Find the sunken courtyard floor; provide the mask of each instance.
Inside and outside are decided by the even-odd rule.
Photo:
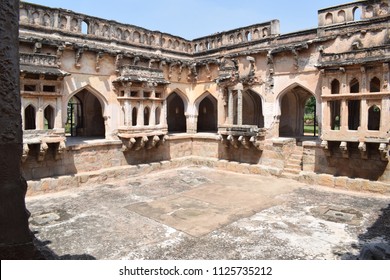
[[[29,197],[25,200],[31,213],[30,226],[36,237],[35,244],[48,259],[184,259],[270,259],[274,260],[295,259],[355,259],[359,257],[370,258],[380,256],[390,259],[390,197],[371,193],[357,193],[304,184],[291,180],[219,171],[202,167],[188,167],[135,177],[115,183],[84,187],[61,192]]]

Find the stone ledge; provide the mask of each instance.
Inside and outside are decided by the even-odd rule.
[[[282,169],[276,167],[257,164],[250,164],[212,158],[189,156],[165,161],[143,164],[114,167],[103,169],[96,171],[84,172],[76,174],[28,181],[28,188],[27,195],[37,195],[45,193],[55,192],[79,187],[85,185],[96,185],[104,183],[111,183],[127,179],[130,176],[150,173],[156,171],[192,166],[202,166],[244,174],[256,174],[266,176],[282,177]],[[390,195],[390,184],[377,181],[372,181],[361,179],[353,179],[345,177],[338,177],[327,174],[319,174],[312,172],[302,171],[294,179],[300,182],[313,185],[318,185],[355,191],[370,192]]]
[[[301,182],[314,185],[320,185],[333,188],[336,188],[353,191],[378,193],[386,195],[390,195],[390,184],[388,183],[377,181],[372,181],[364,179],[358,178],[353,179],[346,177],[339,177],[328,174],[319,174],[312,172],[301,171],[297,179]]]

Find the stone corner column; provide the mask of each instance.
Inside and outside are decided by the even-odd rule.
[[[0,259],[30,259],[35,258],[35,252],[28,224],[28,214],[25,204],[25,196],[27,189],[27,185],[21,174],[22,134],[21,107],[19,85],[19,55],[18,40],[19,0],[4,0],[0,2],[0,64],[3,68],[0,72],[0,110],[2,114],[0,121],[0,222]]]

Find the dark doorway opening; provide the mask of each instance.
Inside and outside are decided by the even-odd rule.
[[[167,111],[168,132],[173,133],[185,133],[187,129],[186,128],[186,123],[185,110],[184,103],[181,97],[176,93],[172,93],[168,98],[167,101],[167,105],[168,113]]]
[[[207,96],[200,102],[198,111],[197,132],[217,132],[217,112],[216,108],[217,106],[217,102],[214,97],[210,96]]]

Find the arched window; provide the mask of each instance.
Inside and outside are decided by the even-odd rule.
[[[135,106],[132,110],[132,126],[137,126],[137,117],[138,111],[136,107]]]
[[[50,14],[49,16],[46,12],[43,17],[43,25],[47,27],[50,27],[51,25],[51,19]]]
[[[362,16],[362,14],[361,9],[359,7],[355,7],[353,11],[353,20],[356,21],[360,20]]]
[[[269,31],[268,28],[263,28],[262,32],[262,36],[265,37],[267,37],[269,35]]]
[[[133,41],[136,43],[140,43],[141,39],[141,34],[139,32],[135,31],[133,34]]]
[[[229,43],[232,44],[234,44],[234,35],[231,35],[229,39]]]
[[[331,94],[339,94],[340,92],[340,82],[336,79],[334,79],[331,84]]]
[[[333,24],[333,15],[331,13],[327,13],[325,17],[325,22],[328,26],[328,24]]]
[[[246,38],[248,42],[252,40],[252,35],[250,31],[249,31],[247,32],[246,33]]]
[[[350,93],[358,93],[360,92],[360,88],[359,81],[355,78],[351,80],[350,85]]]
[[[389,7],[387,3],[383,3],[380,5],[380,9],[378,13],[380,15],[387,15],[389,11]]]
[[[379,107],[375,105],[374,105],[370,107],[368,113],[368,130],[380,130],[380,123],[381,115],[381,111]]]
[[[55,111],[53,107],[49,105],[49,106],[46,107],[44,111],[44,128],[47,129],[52,129],[54,128],[55,116]]]
[[[117,28],[116,31],[116,35],[117,39],[122,40],[123,38],[122,37],[123,31],[119,28]]]
[[[147,126],[149,125],[150,121],[150,111],[149,107],[145,107],[144,110],[144,125]]]
[[[346,14],[344,10],[342,10],[338,12],[338,22],[345,22],[346,20]]]
[[[365,18],[372,18],[374,15],[374,10],[373,6],[370,5],[366,7],[365,12]]]
[[[372,80],[371,78],[370,85],[370,92],[380,92],[381,90],[380,80],[376,77],[375,76]]]
[[[38,12],[34,12],[32,15],[34,25],[35,24],[40,24],[40,16]]]
[[[156,125],[160,125],[160,119],[161,111],[160,107],[157,107],[155,111],[155,123]]]
[[[81,30],[83,34],[89,34],[89,26],[88,22],[84,21],[83,21],[81,25]]]
[[[172,133],[172,132],[177,133],[185,133],[187,129],[186,127],[186,123],[185,108],[183,100],[177,93],[172,93],[167,99],[167,115],[168,131]]]
[[[36,112],[35,108],[31,105],[30,105],[26,107],[24,112],[25,122],[25,130],[32,130],[36,129]]]

